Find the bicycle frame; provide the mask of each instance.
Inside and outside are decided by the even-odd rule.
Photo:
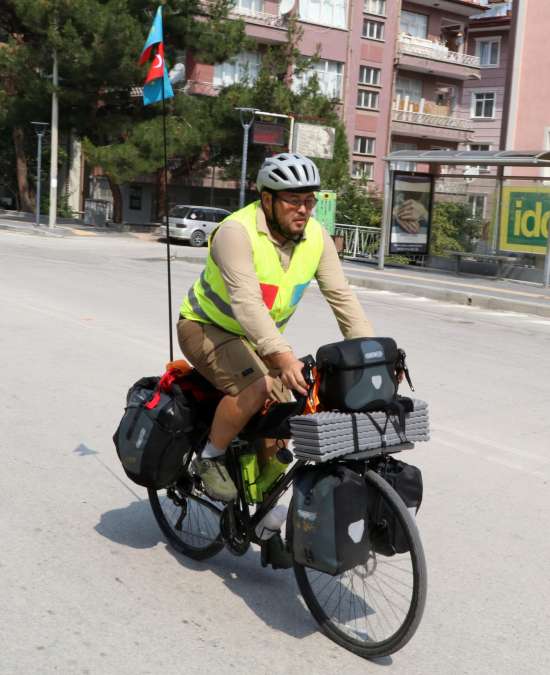
[[[243,523],[246,527],[248,537],[251,542],[260,543],[255,533],[255,528],[266,514],[270,511],[281,497],[293,483],[297,472],[306,465],[314,466],[316,464],[307,460],[300,459],[276,482],[274,487],[265,500],[258,504],[255,513],[250,516],[250,506],[246,500],[245,491],[239,460],[240,448],[234,448],[230,446],[227,451],[226,460],[226,465],[235,482],[238,493],[238,499],[236,504],[239,514],[243,519]],[[363,464],[362,471],[366,469],[370,460],[389,454],[393,454],[406,449],[412,449],[415,445],[411,443],[404,443],[399,445],[371,450],[355,452],[330,460],[327,464],[343,461]]]

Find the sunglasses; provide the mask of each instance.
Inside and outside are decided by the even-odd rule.
[[[295,209],[298,209],[303,206],[308,210],[312,210],[316,205],[318,201],[316,197],[309,197],[304,200],[300,199],[298,196],[284,197],[277,194],[276,199],[282,201],[291,206]]]

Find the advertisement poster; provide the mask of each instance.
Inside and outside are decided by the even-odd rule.
[[[394,175],[394,181],[389,253],[402,253],[427,254],[431,219],[431,211],[433,187],[433,180],[431,174],[411,174],[397,171]]]
[[[324,191],[322,192],[317,192],[316,195],[318,201],[315,209],[314,216],[327,231],[331,235],[333,235],[335,230],[336,204],[336,192],[332,191]]]
[[[550,188],[536,187],[509,186],[503,188],[500,230],[500,249],[504,251],[531,253],[544,255],[547,250],[550,215]]]

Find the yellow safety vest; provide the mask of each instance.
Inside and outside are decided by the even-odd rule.
[[[246,229],[251,241],[253,254],[253,262],[264,302],[277,326],[282,333],[317,270],[324,246],[322,228],[318,221],[310,217],[306,225],[306,237],[295,246],[287,272],[282,268],[278,254],[274,245],[266,234],[257,230],[256,213],[261,204],[257,201],[236,212],[226,219],[241,222]],[[214,324],[234,334],[244,335],[245,331],[234,317],[228,292],[220,271],[209,251],[205,268],[199,279],[195,282],[181,304],[180,315],[185,318],[201,322]]]

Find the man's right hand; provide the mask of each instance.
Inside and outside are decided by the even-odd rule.
[[[280,370],[280,379],[286,387],[299,393],[304,396],[308,394],[307,384],[303,376],[302,371],[304,367],[304,363],[296,358],[292,351],[286,352],[274,353],[264,357],[264,359],[269,366],[274,369]]]

